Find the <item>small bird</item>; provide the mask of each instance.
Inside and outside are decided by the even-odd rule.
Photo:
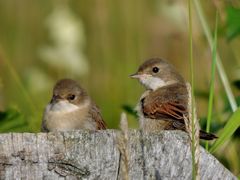
[[[57,131],[62,131],[82,129],[93,130],[93,131],[97,130],[106,129],[106,125],[103,119],[97,106],[91,99],[86,92],[76,81],[69,79],[62,79],[57,82],[53,89],[53,95],[50,103],[46,106],[45,111],[43,115],[42,126],[42,132]]]
[[[159,58],[152,58],[143,63],[135,74],[131,75],[132,78],[137,78],[140,82],[147,90],[143,94],[140,99],[137,109],[140,120],[140,126],[144,131],[155,132],[162,130],[178,130],[187,131],[185,126],[184,117],[188,117],[188,92],[186,83],[182,76],[178,73],[172,65],[165,61]],[[200,129],[200,139],[211,140],[217,138],[214,134],[208,133]]]

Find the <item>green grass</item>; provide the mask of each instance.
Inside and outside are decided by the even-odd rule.
[[[217,43],[217,39],[218,23],[218,12],[216,12],[216,20],[215,25],[214,42],[212,52],[212,60],[211,75],[210,90],[209,94],[208,109],[207,121],[206,132],[210,132],[210,128],[212,116],[213,106],[214,89],[215,76],[216,58]],[[207,140],[205,148],[208,150],[208,149],[209,144]]]
[[[30,110],[32,115],[36,114],[37,109],[33,102],[32,97],[31,99],[30,94],[25,87],[21,79],[21,78],[16,70],[14,66],[4,54],[0,51],[0,55],[4,56],[3,57],[2,59],[9,71],[11,76],[14,81],[16,85],[16,88],[20,90],[21,94],[25,99],[29,106],[29,110]]]
[[[195,154],[196,154],[196,150],[195,141],[198,141],[198,139],[195,139],[195,134],[196,130],[195,127],[195,123],[194,121],[196,117],[195,116],[195,105],[194,86],[194,68],[193,51],[193,47],[192,40],[193,42],[192,31],[192,0],[188,0],[188,14],[189,20],[188,18],[189,24],[189,55],[190,65],[191,83],[191,98],[192,96],[191,103],[191,119],[189,119],[191,128],[191,140],[192,140],[191,144],[192,162],[192,178],[195,180],[197,179],[198,175],[198,165]]]
[[[224,88],[230,105],[233,112],[231,116],[228,120],[220,134],[219,138],[218,138],[210,149],[211,154],[224,145],[231,137],[240,125],[240,110],[237,106],[237,104],[232,91],[229,80],[226,74],[222,64],[220,56],[217,50],[217,33],[218,15],[216,15],[216,24],[215,26],[214,41],[211,35],[209,26],[204,15],[200,2],[198,0],[194,0],[195,6],[201,23],[205,34],[208,41],[209,45],[212,50],[212,63],[210,91],[208,106],[207,130],[209,133],[212,116],[213,106],[214,85],[215,75],[215,62],[217,67],[220,78]],[[206,143],[206,149],[208,149],[208,143]]]
[[[230,86],[230,83],[227,76],[224,68],[222,64],[222,61],[218,52],[217,50],[216,52],[216,64],[220,78],[224,87],[225,91],[232,109],[232,111],[235,111],[237,108],[237,104],[233,94],[232,90]],[[213,49],[214,44],[210,29],[205,16],[202,9],[201,2],[197,0],[193,0],[195,5],[196,11],[198,15],[200,21],[205,35],[209,44],[210,48]]]
[[[240,128],[240,108],[238,108],[232,115],[229,119],[224,127],[224,128],[219,137],[210,149],[211,154],[212,153],[214,152],[219,148],[226,142],[230,139],[233,134],[237,129],[239,126]]]

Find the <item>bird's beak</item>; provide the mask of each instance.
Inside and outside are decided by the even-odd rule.
[[[135,79],[139,79],[142,75],[137,73],[133,73],[135,74],[130,75],[130,77]]]

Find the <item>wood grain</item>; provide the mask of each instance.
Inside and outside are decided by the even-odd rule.
[[[53,179],[98,179],[115,180],[122,179],[120,160],[121,156],[118,149],[116,140],[120,133],[115,130],[107,130],[94,132],[82,131],[50,133],[40,133],[36,134],[28,133],[16,133],[0,134],[0,179],[5,179],[9,180],[16,179],[27,179],[31,180],[46,179],[50,180]],[[165,131],[155,134],[147,134],[137,130],[129,130],[129,137],[128,147],[129,155],[129,177],[134,180],[157,179],[191,179],[191,154],[188,137],[186,133],[179,131]],[[201,148],[200,169],[201,179],[205,180],[210,179],[222,179],[227,180],[238,179],[229,171],[214,157]]]

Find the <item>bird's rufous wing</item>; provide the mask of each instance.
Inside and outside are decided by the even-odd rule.
[[[184,124],[184,116],[188,117],[187,105],[186,100],[187,100],[183,95],[175,93],[170,93],[166,91],[165,90],[164,94],[155,93],[151,93],[143,99],[142,100],[142,108],[144,116],[148,118],[162,120],[160,119],[176,121],[172,123],[174,123],[178,126],[177,124]]]

